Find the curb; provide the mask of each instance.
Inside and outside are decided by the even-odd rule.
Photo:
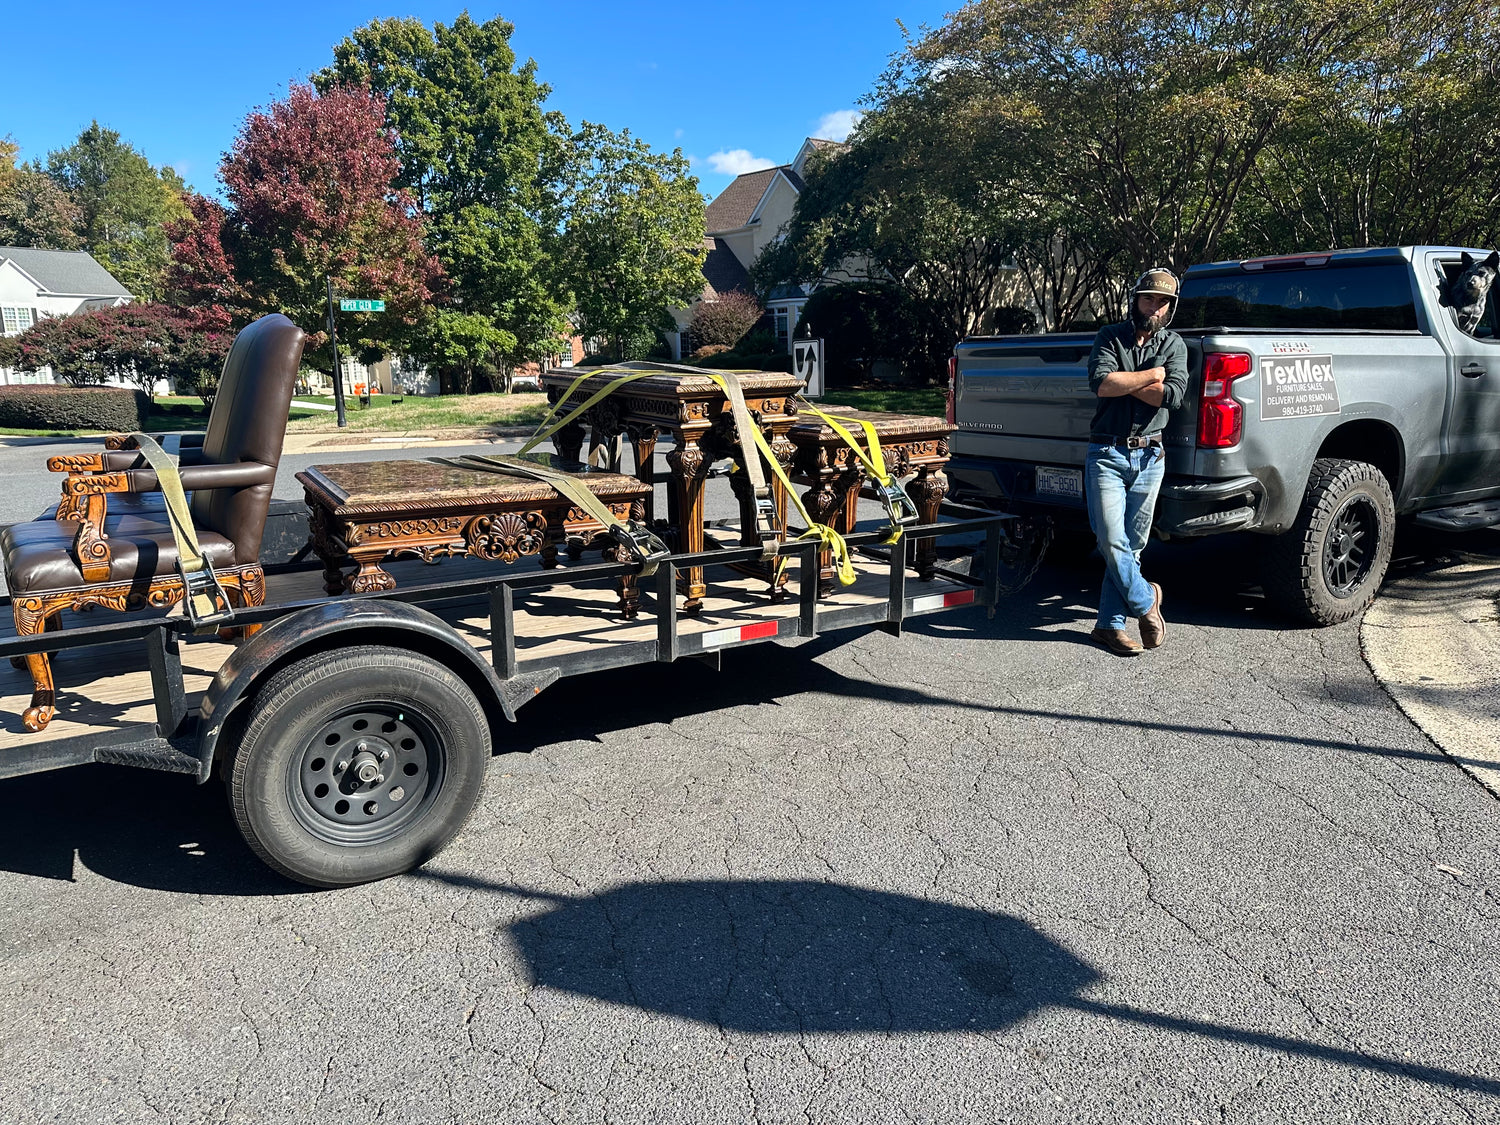
[[[1361,651],[1373,674],[1404,713],[1448,756],[1493,794],[1500,798],[1500,612],[1496,599],[1500,586],[1500,558],[1466,554],[1458,565],[1390,581],[1367,612],[1360,626]]]

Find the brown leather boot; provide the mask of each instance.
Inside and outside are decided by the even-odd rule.
[[[1090,634],[1092,639],[1115,654],[1121,656],[1137,656],[1143,651],[1142,645],[1136,641],[1123,630],[1096,628]]]
[[[1165,640],[1165,623],[1161,611],[1163,596],[1161,587],[1155,583],[1151,583],[1155,598],[1152,608],[1138,619],[1142,642],[1145,648],[1152,649],[1159,647]]]

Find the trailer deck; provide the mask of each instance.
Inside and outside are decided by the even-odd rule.
[[[925,582],[908,566],[893,566],[888,558],[855,555],[856,583],[815,598],[817,564],[812,542],[794,547],[785,597],[771,601],[764,581],[712,565],[752,554],[740,549],[677,557],[644,581],[639,618],[625,619],[615,607],[619,597],[613,581],[625,568],[617,564],[582,563],[545,570],[533,560],[512,567],[476,559],[452,559],[435,566],[408,559],[387,564],[399,586],[381,597],[418,602],[439,616],[491,664],[501,682],[529,672],[553,670],[560,676],[632,664],[714,654],[736,645],[870,624],[896,628],[905,617],[971,604],[993,604],[994,593],[978,579],[946,571]],[[55,635],[59,709],[46,730],[28,733],[20,721],[33,687],[27,671],[0,659],[0,777],[86,761],[118,761],[183,772],[199,771],[185,732],[216,673],[236,649],[235,644],[186,634],[181,616],[139,613],[123,617],[95,612],[64,615],[64,632],[42,638],[17,638],[9,613],[0,614],[0,655],[42,648]],[[266,604],[238,618],[263,622],[329,599],[321,588],[321,569],[310,567],[267,576]],[[657,612],[664,598],[672,598],[678,571],[702,557],[714,571],[699,615]],[[811,567],[811,591],[803,586],[804,567]],[[969,521],[971,531],[996,520]]]

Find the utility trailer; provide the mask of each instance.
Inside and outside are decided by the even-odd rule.
[[[785,597],[773,601],[761,580],[725,570],[761,560],[757,547],[669,555],[646,580],[639,618],[614,613],[616,579],[641,569],[639,561],[591,563],[525,570],[467,559],[444,563],[445,578],[364,595],[321,597],[321,568],[300,564],[267,575],[267,604],[234,611],[233,627],[262,626],[238,643],[196,635],[184,616],[139,616],[0,641],[0,745],[0,779],[95,761],[191,775],[203,784],[217,771],[225,781],[235,819],[250,846],[269,866],[296,880],[323,888],[356,884],[408,871],[434,857],[459,830],[480,798],[485,771],[499,732],[525,703],[560,679],[627,665],[695,659],[717,665],[724,650],[857,627],[899,632],[911,618],[974,605],[995,612],[1007,563],[1027,546],[1006,538],[1006,516],[950,504],[938,522],[908,528],[897,546],[881,547],[882,530],[847,536],[857,580],[820,597],[818,540],[790,540],[778,548],[796,566]],[[28,733],[20,723],[32,686],[20,656],[43,651],[58,654],[58,712],[46,730]],[[909,567],[910,548],[917,540],[965,538],[928,581]],[[678,573],[697,566],[715,573],[700,613],[679,613]],[[406,562],[402,581],[423,568]]]

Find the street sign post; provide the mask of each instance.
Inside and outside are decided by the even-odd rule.
[[[824,390],[823,339],[804,338],[793,340],[793,374],[805,382],[805,395],[810,398],[822,397]]]
[[[385,301],[381,299],[358,299],[342,298],[340,302],[340,311],[367,312],[385,312]]]
[[[336,414],[336,423],[339,428],[343,428],[347,425],[346,408],[342,384],[342,372],[339,358],[334,305],[334,292],[331,275],[326,276],[328,313],[327,317],[333,360],[333,384]]]

